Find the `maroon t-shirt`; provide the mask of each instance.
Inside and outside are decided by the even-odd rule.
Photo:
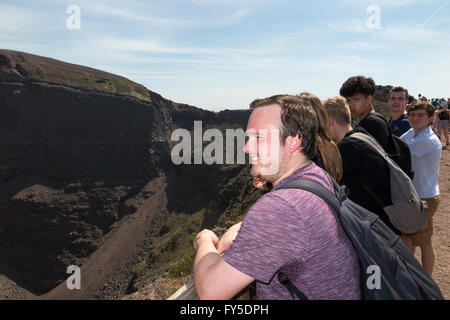
[[[285,189],[270,192],[261,197],[247,212],[237,236],[229,249],[223,256],[224,260],[233,267],[257,280],[257,299],[293,299],[287,289],[280,284],[276,276],[277,271],[281,269],[297,287],[310,299],[360,299],[359,266],[356,253],[341,227],[336,221],[333,211],[321,198],[307,191],[296,189]],[[311,162],[278,183],[282,185],[297,178],[309,178],[321,183],[330,190],[334,190],[332,182],[324,171],[312,162]]]

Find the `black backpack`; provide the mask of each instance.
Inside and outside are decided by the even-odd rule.
[[[337,214],[336,219],[343,229],[357,253],[360,265],[361,300],[444,300],[439,288],[404,243],[378,216],[355,203],[347,198],[348,190],[345,186],[340,186],[330,177],[334,184],[337,195],[333,193],[319,183],[311,180],[299,179],[284,184],[274,190],[293,188],[302,189],[313,193],[323,199]],[[308,299],[289,279],[286,274],[278,271],[277,275],[278,279],[288,290],[294,300],[296,295],[300,300]]]
[[[376,113],[373,113],[368,116],[374,116],[379,118],[385,121],[389,130],[389,139],[388,150],[385,150],[393,161],[397,163],[397,164],[410,178],[412,180],[415,174],[412,172],[411,153],[409,146],[407,143],[392,133],[388,123],[384,117],[380,114]]]
[[[349,136],[359,140],[370,146],[370,148],[378,153],[380,157],[384,158],[389,167],[389,174],[391,197],[392,204],[385,204],[374,191],[371,190],[369,186],[361,182],[357,175],[352,176],[367,192],[384,210],[393,226],[400,231],[407,234],[411,234],[420,231],[425,230],[427,226],[427,203],[421,199],[417,193],[412,181],[409,177],[386,153],[376,139],[369,135],[359,132],[355,132]]]

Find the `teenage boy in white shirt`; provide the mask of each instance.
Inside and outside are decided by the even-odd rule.
[[[431,240],[433,232],[433,226],[432,219],[437,209],[440,199],[440,195],[438,182],[440,161],[442,150],[441,143],[436,135],[432,130],[430,125],[434,117],[435,109],[431,103],[424,101],[418,101],[407,107],[408,119],[412,128],[400,137],[410,146],[412,160],[412,169],[414,173],[413,183],[419,196],[428,203],[428,227],[424,230],[413,234],[403,235],[402,238],[414,254],[416,246],[420,246],[422,255],[422,264],[430,276],[432,275],[435,258]]]

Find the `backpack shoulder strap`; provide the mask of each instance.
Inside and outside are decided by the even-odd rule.
[[[336,192],[337,190],[338,196],[326,188],[320,183],[312,180],[306,179],[297,179],[275,188],[272,190],[291,189],[301,189],[312,193],[318,196],[324,200],[327,204],[333,208],[339,213],[340,209],[341,203],[347,196],[349,194],[348,189],[344,186],[340,186],[332,179]]]
[[[390,170],[392,171],[393,170],[397,172],[401,171],[400,172],[409,178],[410,178],[410,176],[406,174],[400,166],[393,160],[389,154],[385,152],[381,145],[378,144],[376,140],[371,137],[367,135],[362,133],[356,132],[349,136],[351,136],[363,141],[369,145],[375,150],[384,158],[388,165]]]
[[[362,141],[369,145],[369,146],[376,151],[385,158],[386,158],[387,154],[386,152],[380,144],[373,138],[361,132],[355,132],[350,135],[350,137],[358,138],[357,139]]]
[[[280,271],[279,272],[278,270],[277,275],[279,282],[287,288],[291,295],[293,300],[295,300],[294,294],[295,295],[300,299],[298,300],[308,300],[307,296],[296,287],[290,280],[287,276],[287,275]]]
[[[370,117],[375,117],[381,119],[387,124],[387,128],[389,133],[389,139],[388,146],[386,147],[389,149],[384,151],[389,154],[392,157],[398,157],[400,156],[400,152],[399,148],[395,139],[396,137],[392,132],[391,128],[390,128],[389,124],[384,116],[376,112],[372,113],[368,113],[370,114],[366,117],[372,116]]]

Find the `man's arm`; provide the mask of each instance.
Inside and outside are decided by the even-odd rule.
[[[231,245],[235,238],[236,238],[242,223],[243,222],[239,222],[231,227],[225,232],[216,245],[217,251],[218,251],[220,255],[230,248]]]
[[[217,236],[211,231],[205,229],[198,234],[194,242],[194,246],[197,251],[196,258],[194,264],[194,275],[195,285],[198,296],[202,299],[213,300],[230,299],[255,280],[231,266],[222,258],[216,248],[218,241]]]

